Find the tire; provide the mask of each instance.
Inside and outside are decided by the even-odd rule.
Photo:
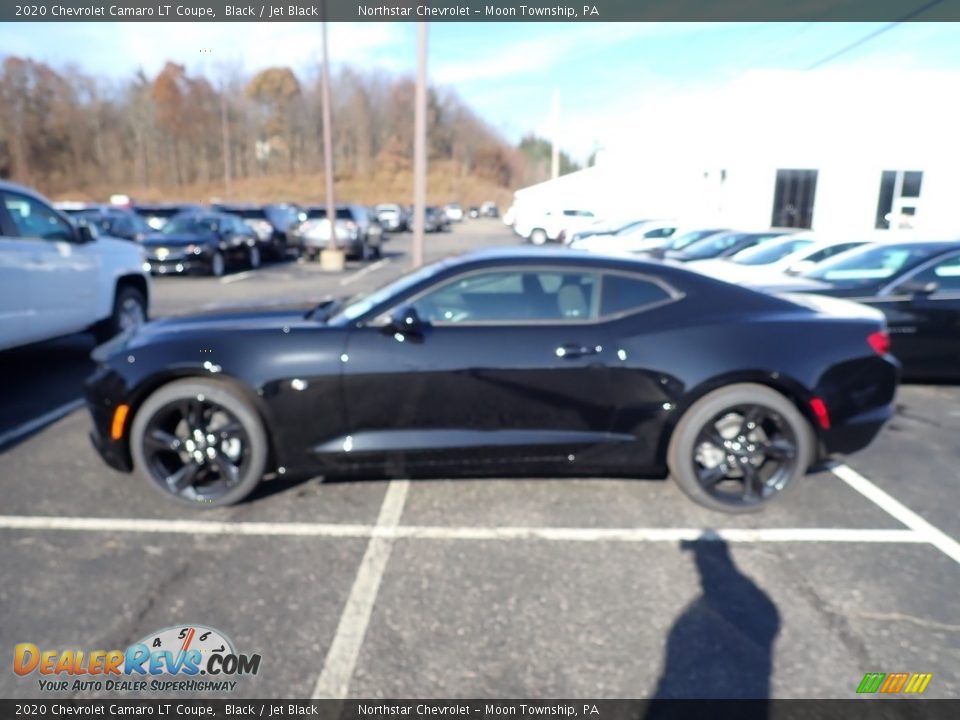
[[[267,466],[269,450],[263,423],[252,403],[227,383],[198,378],[175,381],[161,387],[148,397],[137,411],[130,430],[130,447],[136,472],[156,491],[168,499],[194,508],[207,509],[235,504],[248,496],[260,482]],[[190,424],[179,408],[189,402],[200,408],[220,408],[204,421],[202,411],[196,414],[203,429],[200,438],[189,432]],[[196,469],[193,483],[177,493],[169,481],[188,466]],[[149,440],[166,437],[177,441],[178,449]],[[240,429],[228,434],[219,430],[235,426]],[[220,469],[232,465],[236,472],[226,473]],[[193,459],[199,456],[205,458],[200,464]],[[224,418],[226,424],[214,425]]]
[[[106,342],[118,334],[132,327],[136,327],[144,323],[148,318],[147,302],[143,293],[138,289],[131,286],[120,286],[116,292],[110,317],[94,326],[94,336],[98,343]]]
[[[696,401],[685,413],[673,431],[667,451],[667,463],[674,481],[695,502],[711,509],[729,513],[754,512],[790,489],[807,470],[814,459],[815,441],[813,429],[791,400],[772,389],[762,385],[743,383],[719,388]]]
[[[256,246],[251,246],[248,253],[248,265],[250,269],[258,269],[261,265],[262,261],[260,249]]]
[[[548,238],[545,230],[538,228],[532,230],[529,237],[530,241],[533,245],[543,245],[547,242]]]
[[[216,251],[211,258],[209,272],[210,275],[214,277],[222,277],[225,273],[226,269],[226,265],[224,257],[220,251]]]

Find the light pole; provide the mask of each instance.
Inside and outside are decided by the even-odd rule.
[[[418,61],[415,94],[414,163],[414,213],[412,253],[414,268],[421,266],[424,261],[424,249],[427,159],[426,148],[426,97],[427,93],[426,78],[428,23],[418,22]]]
[[[324,270],[341,271],[345,264],[345,254],[339,247],[336,237],[336,210],[334,194],[334,174],[329,65],[326,13],[326,0],[321,0],[322,56],[321,93],[324,157],[324,169],[326,192],[326,213],[330,231],[330,238],[325,249],[321,253],[321,265]]]

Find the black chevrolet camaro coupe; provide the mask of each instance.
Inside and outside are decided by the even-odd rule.
[[[911,240],[898,242],[884,241],[841,254],[819,265],[802,277],[786,278],[780,283],[766,283],[762,288],[777,292],[807,292],[848,299],[880,310],[885,315],[891,338],[891,353],[902,363],[905,377],[918,380],[960,380],[960,241]]]
[[[880,312],[840,300],[807,296],[785,298],[740,288],[674,266],[574,251],[512,248],[476,252],[424,267],[363,298],[326,302],[309,310],[242,312],[152,322],[95,350],[99,365],[87,385],[94,443],[109,465],[124,471],[135,469],[166,496],[199,508],[236,503],[270,473],[407,477],[430,476],[671,476],[693,499],[717,510],[753,510],[788,487],[816,461],[866,447],[890,416],[898,375]]]

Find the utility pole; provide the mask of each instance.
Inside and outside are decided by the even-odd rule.
[[[559,148],[558,144],[559,124],[559,90],[555,88],[553,92],[552,113],[552,146],[551,169],[551,179],[557,179],[559,176]]]
[[[232,199],[231,153],[230,148],[230,137],[228,121],[227,104],[226,94],[227,90],[225,80],[221,87],[221,122],[224,170],[224,186],[225,198]]]
[[[418,58],[415,94],[414,163],[414,213],[412,254],[414,267],[420,267],[424,261],[424,241],[425,229],[427,160],[426,151],[426,120],[427,72],[426,74],[428,26],[426,22],[418,22]]]
[[[326,0],[321,0],[322,55],[321,92],[324,155],[324,167],[326,198],[326,214],[330,229],[330,238],[326,248],[321,254],[321,262],[324,269],[335,271],[344,269],[345,255],[340,251],[336,236],[336,210],[334,194],[334,175],[330,86]]]

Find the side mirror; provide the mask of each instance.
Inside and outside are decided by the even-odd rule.
[[[424,324],[417,311],[413,306],[407,305],[402,305],[394,310],[390,315],[388,323],[384,326],[386,331],[400,336],[417,335],[422,331]]]
[[[914,297],[924,297],[929,296],[937,292],[939,288],[939,284],[934,281],[925,282],[921,281],[907,281],[899,286],[897,289],[898,294],[903,294],[910,295]]]
[[[96,241],[98,237],[98,233],[95,227],[85,220],[80,220],[77,224],[76,242],[83,244]]]

